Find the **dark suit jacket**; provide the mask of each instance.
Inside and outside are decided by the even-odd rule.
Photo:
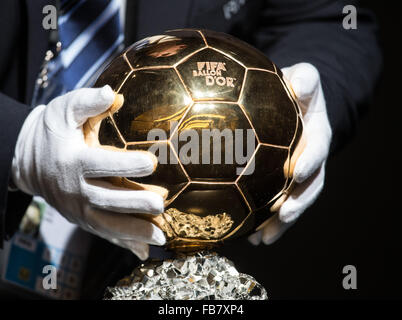
[[[327,105],[330,121],[334,134],[331,150],[337,149],[351,134],[358,118],[370,99],[374,85],[380,71],[381,59],[375,31],[376,27],[372,14],[351,0],[343,1],[317,0],[167,0],[127,0],[126,21],[126,45],[146,36],[157,34],[165,30],[184,27],[193,27],[211,29],[232,34],[252,44],[261,50],[280,67],[288,66],[301,62],[309,62],[316,66],[320,73]],[[44,5],[52,4],[56,0],[1,0],[0,5],[0,28],[2,32],[0,40],[0,111],[0,243],[14,232],[31,197],[20,192],[8,192],[10,169],[15,145],[19,131],[28,113],[35,81],[48,45],[49,31],[42,29],[43,10]],[[357,30],[346,30],[342,27],[343,7],[350,4],[357,6]]]

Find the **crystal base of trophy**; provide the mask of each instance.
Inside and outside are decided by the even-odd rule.
[[[253,300],[268,300],[267,291],[251,276],[237,271],[232,261],[220,256],[214,252],[205,250],[213,248],[219,243],[210,239],[218,238],[229,230],[234,223],[228,214],[211,215],[204,217],[184,213],[171,207],[162,215],[148,218],[165,232],[167,239],[167,247],[176,251],[176,257],[172,259],[160,260],[150,260],[136,268],[131,274],[118,282],[116,286],[107,288],[104,299],[111,300]],[[197,236],[198,241],[192,241],[191,236]]]
[[[152,260],[135,268],[132,274],[119,281],[116,286],[107,288],[104,299],[107,300],[264,300],[268,299],[266,290],[251,276],[237,271],[232,262],[226,258],[220,256],[214,252],[203,251],[193,254],[178,254],[176,258],[164,260]]]

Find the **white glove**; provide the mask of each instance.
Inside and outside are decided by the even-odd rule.
[[[147,243],[161,245],[165,243],[165,237],[162,231],[151,223],[135,217],[134,213],[160,214],[164,209],[163,198],[158,194],[143,190],[137,191],[114,186],[100,178],[117,176],[126,177],[139,177],[150,175],[157,165],[157,159],[153,154],[141,151],[116,151],[90,147],[85,143],[82,127],[87,119],[105,112],[112,104],[116,95],[108,85],[100,89],[88,88],[76,90],[54,99],[46,106],[41,104],[31,112],[25,121],[19,135],[12,164],[12,176],[14,184],[21,190],[28,194],[41,196],[71,222],[76,223],[86,230],[105,238],[114,243],[129,249],[143,260],[148,257],[149,248]]]
[[[305,144],[304,149],[296,162],[293,173],[296,184],[294,188],[284,202],[280,205],[278,213],[266,221],[258,231],[250,236],[249,240],[252,244],[257,245],[262,241],[266,244],[270,244],[277,240],[316,199],[323,188],[325,173],[325,164],[328,156],[332,133],[328,119],[325,101],[318,70],[312,65],[308,63],[300,63],[287,68],[282,69],[284,78],[290,83],[296,96],[297,96],[302,113],[304,122],[304,128],[303,137]]]

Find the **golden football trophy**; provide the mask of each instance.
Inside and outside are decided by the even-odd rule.
[[[110,85],[118,95],[112,107],[102,115],[89,119],[84,128],[86,142],[92,146],[120,150],[146,150],[154,152],[160,162],[152,176],[137,179],[109,178],[113,184],[139,190],[151,190],[164,196],[166,212],[157,216],[142,215],[164,231],[167,241],[166,248],[177,252],[177,259],[157,262],[153,261],[141,266],[111,289],[111,298],[156,299],[203,299],[212,297],[216,299],[266,299],[266,292],[252,277],[238,273],[229,261],[208,251],[228,240],[250,234],[260,228],[285,199],[293,185],[292,170],[302,145],[301,140],[303,129],[301,112],[291,87],[282,76],[281,71],[261,52],[249,45],[227,34],[205,30],[182,29],[170,31],[136,42],[110,63],[97,80],[95,87]],[[260,289],[256,295],[251,293],[256,288]]]

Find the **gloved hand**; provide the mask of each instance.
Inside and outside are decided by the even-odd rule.
[[[322,88],[319,73],[315,67],[308,63],[300,63],[281,70],[285,79],[291,86],[298,99],[302,113],[304,122],[304,130],[303,134],[304,144],[304,149],[300,155],[295,154],[295,157],[299,156],[296,160],[292,159],[295,163],[293,174],[296,184],[284,202],[280,203],[274,203],[272,207],[273,211],[279,211],[274,215],[263,223],[256,233],[249,236],[249,240],[252,244],[257,245],[262,241],[266,244],[270,244],[277,240],[316,199],[323,187],[325,174],[325,164],[328,156],[332,133],[327,114],[326,105]],[[279,202],[284,200],[278,199]]]
[[[150,175],[157,165],[157,159],[153,154],[141,151],[117,151],[100,148],[90,147],[85,143],[82,127],[87,119],[105,112],[112,104],[116,95],[108,85],[100,89],[91,88],[79,89],[56,98],[47,105],[40,105],[31,112],[25,121],[19,134],[12,164],[12,178],[15,185],[25,193],[41,196],[71,222],[114,243],[132,250],[140,258],[144,260],[148,257],[149,249],[148,244],[161,245],[165,243],[165,237],[162,231],[151,223],[135,217],[134,213],[160,214],[164,208],[163,198],[154,192],[142,190],[138,191],[114,186],[101,177],[139,177]]]

